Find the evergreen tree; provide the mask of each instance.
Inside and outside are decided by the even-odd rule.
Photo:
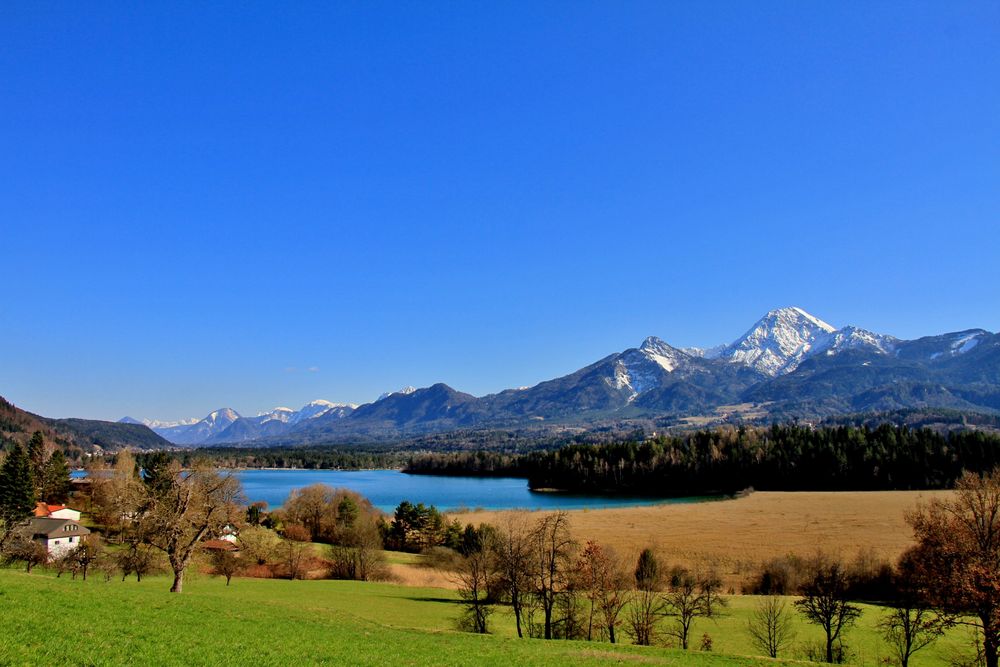
[[[35,431],[32,436],[28,444],[27,454],[34,488],[34,494],[37,499],[42,500],[44,495],[43,491],[45,476],[46,455],[44,439],[41,431]]]
[[[175,472],[172,468],[173,461],[169,455],[164,452],[156,452],[145,457],[141,463],[142,467],[142,479],[148,491],[154,496],[159,497],[165,495],[175,486]]]
[[[30,464],[29,460],[23,449],[19,444],[15,444],[0,468],[0,519],[8,527],[20,522],[31,514],[35,506],[35,496]]]
[[[42,493],[39,499],[46,502],[62,504],[66,502],[72,489],[68,464],[62,451],[57,449],[49,458],[45,466],[43,478],[44,482]]]

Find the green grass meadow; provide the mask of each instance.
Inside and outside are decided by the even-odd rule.
[[[200,664],[247,665],[329,664],[334,665],[587,665],[629,663],[704,665],[761,665],[772,661],[751,656],[756,653],[746,633],[747,619],[757,601],[750,597],[734,597],[724,617],[696,620],[692,645],[699,646],[704,632],[713,639],[713,652],[574,641],[517,640],[512,617],[502,608],[493,617],[493,635],[479,636],[454,631],[459,608],[453,592],[441,589],[411,588],[389,584],[333,581],[295,581],[236,578],[228,588],[223,579],[199,575],[189,577],[183,595],[168,594],[169,579],[153,577],[140,583],[92,577],[86,582],[39,571],[29,575],[14,569],[0,569],[0,665],[94,664],[193,665]],[[888,653],[874,627],[881,611],[867,607],[865,616],[848,638],[854,664],[879,665]],[[945,640],[913,658],[913,667],[948,666],[953,658],[969,654],[967,632],[953,631]],[[796,645],[821,641],[821,632],[799,620]],[[803,659],[799,646],[789,652],[788,659]]]

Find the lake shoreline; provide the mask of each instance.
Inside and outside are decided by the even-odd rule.
[[[501,511],[509,509],[550,510],[594,509],[699,502],[709,499],[702,497],[660,497],[568,492],[539,492],[531,489],[524,477],[494,477],[439,475],[411,475],[395,469],[348,470],[287,468],[221,468],[239,479],[249,502],[263,501],[272,507],[283,505],[292,491],[316,484],[350,489],[369,499],[373,506],[390,514],[403,501],[433,505],[440,509],[456,511],[478,508],[488,511]]]

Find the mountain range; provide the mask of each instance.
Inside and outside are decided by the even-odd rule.
[[[282,407],[254,417],[243,417],[230,408],[216,410],[203,419],[175,423],[123,421],[146,424],[165,439],[183,445],[242,443],[346,442],[364,439],[386,439],[466,428],[502,428],[544,424],[580,425],[651,418],[717,418],[736,413],[763,419],[811,418],[850,413],[929,407],[1000,413],[1000,336],[979,328],[906,341],[853,326],[837,328],[795,306],[770,311],[731,344],[708,348],[678,348],[651,336],[637,347],[614,353],[570,374],[532,386],[476,397],[440,383],[421,389],[408,387],[361,406],[315,401],[297,411]]]
[[[351,414],[357,406],[353,404],[335,403],[323,400],[314,400],[297,411],[286,407],[279,407],[252,417],[244,417],[231,408],[222,408],[209,413],[205,418],[168,422],[153,420],[142,421],[129,417],[122,418],[119,423],[143,424],[172,443],[180,445],[200,445],[243,442],[261,439],[273,435],[283,435],[303,423],[323,417],[330,419],[341,419]]]

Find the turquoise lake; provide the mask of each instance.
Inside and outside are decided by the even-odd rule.
[[[489,478],[410,475],[394,470],[341,471],[337,470],[254,470],[231,471],[241,481],[248,501],[266,501],[271,508],[283,505],[291,490],[318,483],[351,489],[367,497],[379,509],[390,513],[403,500],[435,506],[442,510],[469,509],[582,509],[693,502],[705,500],[701,498],[660,499],[532,492],[523,478]]]

